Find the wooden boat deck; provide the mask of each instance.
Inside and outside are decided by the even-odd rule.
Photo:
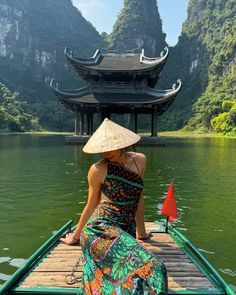
[[[223,294],[217,290],[209,280],[198,268],[178,245],[169,234],[157,232],[160,228],[155,222],[146,222],[147,230],[152,231],[152,237],[144,242],[143,240],[141,244],[148,250],[159,257],[166,265],[168,273],[168,280],[169,294]],[[80,283],[76,283],[73,285],[68,285],[65,281],[65,276],[71,273],[72,269],[75,265],[78,258],[81,254],[81,246],[71,246],[61,243],[60,243],[46,256],[24,280],[19,287],[28,288],[36,288],[40,287],[49,288],[78,288]],[[75,273],[76,277],[81,277],[82,273],[82,268],[80,265]],[[205,290],[209,290],[205,293],[203,291],[199,292],[199,290]],[[189,293],[186,291],[190,289],[193,290]],[[197,293],[193,293],[195,289]]]

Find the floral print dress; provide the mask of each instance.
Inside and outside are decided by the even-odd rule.
[[[117,163],[109,162],[107,176],[102,186],[101,190],[108,200],[103,202],[97,207],[92,216],[88,221],[81,235],[83,275],[83,288],[78,289],[78,294],[100,295],[131,294],[167,294],[167,279],[165,265],[138,243],[135,238],[136,231],[135,218],[135,214],[143,188],[143,180],[138,174],[127,169],[123,166]]]

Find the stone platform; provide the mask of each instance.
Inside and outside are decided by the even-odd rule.
[[[163,137],[159,137],[143,136],[137,145],[147,145],[160,146],[164,146],[165,144],[165,140]],[[65,138],[65,142],[66,144],[75,145],[83,145],[87,142],[90,137],[90,136],[85,135],[83,136],[76,135],[72,135],[74,136],[66,136]]]

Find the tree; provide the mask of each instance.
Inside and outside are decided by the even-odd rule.
[[[31,115],[26,113],[23,106],[24,104],[18,100],[19,93],[15,91],[13,92],[8,89],[6,85],[0,82],[0,131],[11,132],[20,132],[29,131],[33,129],[39,129],[38,123],[36,118]]]

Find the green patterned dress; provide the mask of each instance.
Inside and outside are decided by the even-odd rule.
[[[83,287],[78,292],[78,294],[100,295],[129,294],[167,294],[167,279],[165,265],[139,244],[135,238],[136,233],[135,214],[143,188],[143,180],[138,174],[129,170],[117,163],[109,162],[107,175],[101,190],[108,200],[101,203],[96,209],[94,213],[87,223],[81,234],[82,257],[83,273]]]

